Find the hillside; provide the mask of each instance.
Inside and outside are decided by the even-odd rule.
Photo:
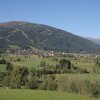
[[[72,34],[72,33],[64,31],[60,29],[54,28],[46,25],[38,24],[31,23],[22,21],[12,21],[10,22],[0,23],[0,48],[8,48],[10,46],[15,46],[23,49],[32,48],[32,47],[44,50],[49,50],[65,52],[95,52],[99,52],[100,48],[99,46],[86,39]]]
[[[86,37],[86,39],[87,39],[98,45],[100,45],[100,38],[96,38]]]

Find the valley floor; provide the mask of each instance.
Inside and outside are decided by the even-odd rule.
[[[45,61],[46,63],[47,64],[55,66],[55,65],[59,63],[60,59],[64,58],[68,59],[77,67],[85,69],[90,73],[87,73],[81,74],[77,73],[75,74],[71,73],[55,74],[58,86],[58,90],[60,91],[53,91],[39,90],[23,89],[8,89],[3,87],[1,88],[0,86],[0,100],[100,100],[100,98],[95,99],[95,98],[89,96],[91,95],[87,94],[88,93],[87,91],[85,97],[84,95],[83,95],[72,93],[74,94],[67,93],[67,89],[65,92],[61,92],[61,91],[66,89],[65,88],[68,84],[70,87],[70,83],[73,82],[77,83],[77,84],[74,84],[76,87],[77,85],[81,87],[83,86],[78,84],[79,81],[80,82],[85,82],[85,80],[89,80],[90,84],[94,82],[96,82],[100,83],[100,74],[98,74],[94,73],[93,68],[94,65],[95,67],[95,58],[88,57],[87,55],[80,57],[76,59],[73,56],[72,58],[66,57],[56,57],[45,58],[41,58],[36,55],[31,56],[28,58],[22,57],[24,56],[19,56],[19,58],[14,55],[1,55],[0,59],[4,59],[8,61],[6,62],[10,62],[15,66],[19,65],[20,66],[26,66],[29,70],[29,71],[33,68],[38,69],[41,61]],[[6,64],[0,64],[0,70],[1,72],[5,72],[6,68]],[[55,61],[55,59],[53,58],[57,58],[58,60],[59,61]],[[2,87],[2,82],[4,81],[1,81],[1,85]],[[97,92],[99,90],[96,88]],[[98,87],[97,84],[96,85],[98,88],[100,85]],[[88,89],[88,86],[87,87]]]

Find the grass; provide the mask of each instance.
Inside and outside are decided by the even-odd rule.
[[[34,90],[22,89],[18,90],[20,89],[8,89],[0,88],[0,100],[95,100],[95,99],[85,96],[81,96],[79,95],[66,93],[62,92],[50,91]]]
[[[17,65],[21,65],[26,66],[30,69],[34,67],[35,69],[37,67],[41,60],[41,58],[40,60],[37,56],[33,57],[35,56],[32,56],[29,58],[20,57],[21,61],[19,62],[11,62],[16,65],[17,63]]]
[[[18,57],[22,60],[18,62],[16,61],[12,61],[13,64],[18,65],[22,65],[28,67],[30,69],[34,67],[35,68],[39,65],[42,60],[45,61],[47,62],[45,63],[52,65],[50,64],[56,65],[57,62],[53,61],[52,58],[41,58],[35,55],[32,56],[28,58],[26,58],[22,56]],[[16,56],[10,55],[10,56],[5,58],[9,61],[10,59],[11,58],[16,60],[18,58]]]
[[[87,63],[81,62],[76,63],[78,64],[73,64],[76,66],[84,69],[88,69],[86,70],[90,72],[93,73],[93,69],[94,63],[92,62],[93,63],[85,62]]]

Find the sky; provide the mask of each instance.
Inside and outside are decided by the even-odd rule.
[[[85,37],[89,37],[100,38],[100,0],[0,0],[0,22],[15,21],[26,21],[34,23],[43,24],[51,26],[62,29],[66,31],[68,31],[74,34]]]

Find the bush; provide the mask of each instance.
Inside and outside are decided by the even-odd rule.
[[[64,77],[63,77],[59,80],[58,85],[58,90],[61,90],[65,92],[70,92],[80,94],[84,94],[88,95],[92,97],[100,97],[100,83],[94,80],[95,81],[88,80],[90,79],[87,79],[83,80],[85,79],[80,79],[79,77],[75,79],[74,78],[72,79]]]
[[[7,62],[3,57],[0,61],[0,64],[6,64]]]
[[[69,90],[69,92],[77,93],[81,93],[82,89],[82,85],[83,81],[80,79],[73,79],[72,81],[71,79]]]
[[[58,85],[57,85],[56,81],[52,81],[48,83],[47,90],[57,90]]]
[[[10,78],[11,80],[10,76],[6,76],[5,78],[4,76],[3,82],[3,86],[6,87],[10,87]]]
[[[100,97],[100,83],[96,82],[94,83],[93,84],[92,89],[91,93],[92,91],[92,96],[95,97]]]
[[[4,72],[0,72],[0,81],[2,81],[5,76],[5,73]]]
[[[11,75],[10,86],[10,88],[15,89],[15,88],[18,89],[16,88],[20,89],[21,88],[21,84],[20,79],[21,81],[21,75],[20,74],[16,75],[12,74],[14,75]]]
[[[57,81],[56,83],[55,76],[53,75],[48,76],[50,77],[45,77],[45,78],[41,84],[39,84],[39,89],[46,90],[57,90],[58,86]]]
[[[41,84],[39,84],[38,89],[43,90],[47,90],[48,82],[47,80],[43,80]]]
[[[41,61],[40,63],[40,67],[43,68],[47,67],[46,66],[46,62],[45,61]]]
[[[85,93],[91,95],[92,87],[92,82],[91,81],[86,79],[86,80],[83,81],[83,86]]]
[[[13,69],[13,64],[9,62],[8,61],[6,68],[6,74],[11,74],[11,73]]]
[[[77,68],[74,72],[75,73],[81,73],[79,74],[89,73],[86,69]]]
[[[57,57],[53,57],[53,59],[51,60],[58,62],[58,58]]]
[[[18,57],[16,61],[19,62],[22,60],[19,58]]]
[[[16,66],[12,67],[14,66],[10,63],[8,63],[6,69],[5,75],[6,73],[6,75],[4,79],[4,85],[8,87],[9,86],[11,88],[21,88],[21,86],[26,84],[27,80],[27,75],[28,77],[29,72],[27,67],[20,66]]]
[[[27,67],[22,67],[21,70],[21,82],[20,80],[21,84],[21,85],[25,85],[28,80],[27,77],[29,75],[29,71]]]
[[[31,73],[28,77],[28,80],[26,84],[26,87],[30,89],[37,89],[38,87],[38,81],[36,76],[35,75],[31,75]]]

